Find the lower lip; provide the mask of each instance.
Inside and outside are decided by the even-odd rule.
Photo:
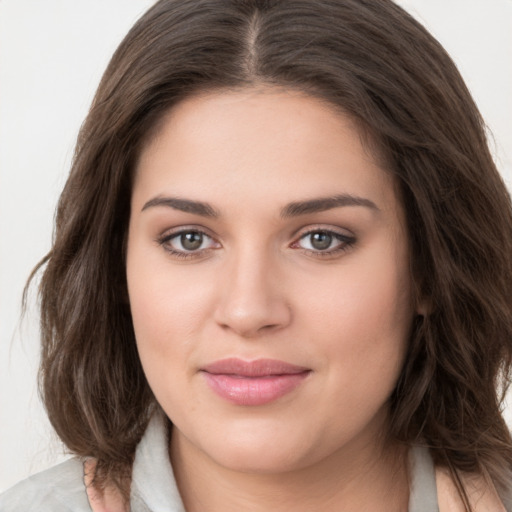
[[[305,378],[309,375],[309,371],[293,374],[274,375],[258,377],[249,377],[221,374],[212,374],[204,371],[203,374],[209,387],[219,396],[236,405],[253,406],[263,405],[274,401],[290,393],[300,385]]]

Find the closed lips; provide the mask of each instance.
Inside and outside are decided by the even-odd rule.
[[[307,368],[294,365],[281,361],[269,359],[261,359],[249,362],[234,358],[217,361],[202,368],[201,370],[210,389],[223,399],[233,404],[241,406],[260,406],[273,402],[295,390],[312,371]]]
[[[261,377],[277,375],[284,375],[297,374],[312,371],[305,367],[295,365],[282,361],[270,359],[260,359],[252,361],[246,361],[235,358],[220,360],[207,365],[200,370],[213,374],[237,375],[244,377]]]

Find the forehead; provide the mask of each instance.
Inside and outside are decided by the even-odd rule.
[[[249,89],[211,92],[190,97],[177,104],[163,118],[153,136],[142,151],[137,167],[134,196],[169,193],[188,196],[192,193],[199,200],[223,200],[229,197],[245,201],[260,195],[269,202],[286,202],[311,195],[326,196],[338,193],[349,193],[360,196],[369,194],[385,208],[393,207],[397,201],[393,180],[363,143],[360,129],[354,121],[325,102],[301,92],[267,87]]]

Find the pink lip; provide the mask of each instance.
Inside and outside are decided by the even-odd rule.
[[[281,361],[269,359],[261,359],[249,362],[234,358],[217,361],[200,369],[210,388],[221,397],[235,404],[250,406],[262,405],[276,400],[294,390],[309,374],[311,370],[307,368],[294,365]]]

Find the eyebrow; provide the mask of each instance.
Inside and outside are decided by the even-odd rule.
[[[220,216],[219,212],[210,205],[204,202],[179,198],[173,197],[164,197],[158,196],[145,203],[141,211],[145,211],[149,208],[161,206],[167,207],[184,212],[206,217],[215,218]]]
[[[325,211],[339,207],[356,206],[369,208],[375,211],[380,211],[376,204],[372,201],[368,199],[348,194],[342,194],[333,196],[310,199],[302,201],[292,202],[281,209],[280,216],[283,218],[287,218]],[[211,218],[216,218],[220,217],[220,213],[210,204],[205,202],[174,197],[166,197],[158,196],[146,202],[141,211],[154,207],[167,207],[184,212]]]
[[[294,217],[302,215],[321,212],[340,207],[355,206],[366,207],[378,212],[380,210],[374,202],[368,199],[348,194],[341,194],[328,197],[319,198],[315,198],[308,200],[290,203],[281,210],[281,217],[283,218]]]

